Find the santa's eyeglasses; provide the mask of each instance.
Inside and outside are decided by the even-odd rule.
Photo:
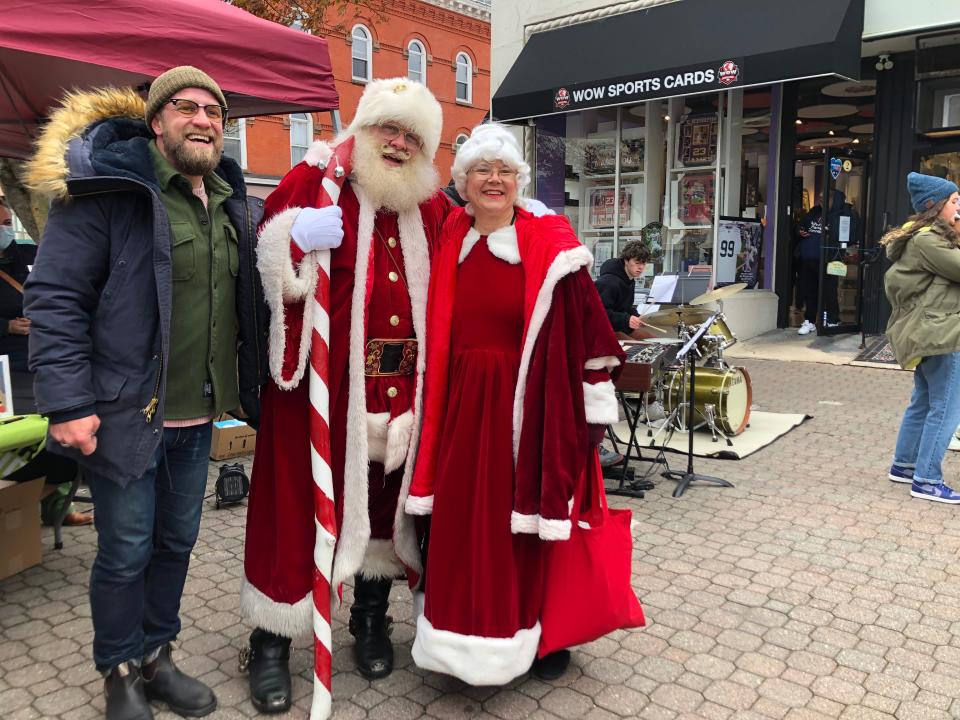
[[[414,147],[419,150],[423,148],[423,141],[419,136],[414,133],[406,131],[397,125],[390,123],[385,123],[378,126],[385,140],[390,141],[394,140],[402,134],[407,145]]]

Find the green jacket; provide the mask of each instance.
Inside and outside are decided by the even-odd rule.
[[[885,274],[885,291],[892,308],[886,333],[900,366],[909,369],[915,367],[924,357],[960,351],[960,251],[946,224],[939,220],[931,225],[919,228],[917,232],[895,239],[886,248],[887,257],[894,263]]]

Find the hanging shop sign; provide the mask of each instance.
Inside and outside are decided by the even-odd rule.
[[[832,157],[830,160],[830,174],[834,180],[838,179],[843,170],[842,161],[839,157]]]

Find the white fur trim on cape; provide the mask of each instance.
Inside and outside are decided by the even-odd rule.
[[[257,248],[257,266],[261,276],[265,300],[270,310],[270,322],[268,347],[270,372],[278,387],[288,390],[297,386],[304,375],[313,322],[313,303],[307,301],[304,305],[303,329],[300,337],[298,363],[294,375],[288,380],[283,380],[281,376],[286,340],[286,329],[284,321],[284,302],[295,302],[311,298],[314,294],[317,281],[317,257],[312,253],[307,254],[297,268],[293,266],[290,253],[291,229],[302,208],[291,207],[272,217],[263,227],[260,233]]]
[[[593,384],[585,382],[583,383],[584,405],[587,423],[602,425],[609,425],[617,423],[619,419],[619,408],[615,388],[612,382],[608,380],[603,382]]]
[[[591,253],[583,245],[559,253],[550,266],[538,293],[527,329],[522,351],[513,409],[513,455],[515,468],[519,451],[520,433],[522,425],[526,379],[532,357],[532,352],[540,331],[551,307],[555,287],[562,278],[592,264],[593,260]]]
[[[367,413],[368,455],[371,462],[378,462],[384,464],[386,474],[390,473],[402,466],[406,458],[412,433],[413,417],[412,411],[407,411],[391,420],[389,412],[377,413]]]
[[[274,601],[258,589],[244,576],[240,591],[240,605],[243,615],[255,626],[289,638],[303,637],[311,633],[313,628],[312,621],[313,604],[312,593],[308,593],[298,602],[291,604]]]
[[[366,289],[376,210],[360,185],[354,186],[360,207],[357,237],[357,251],[351,309],[348,367],[349,382],[347,424],[352,431],[347,434],[344,468],[343,520],[334,563],[332,586],[336,587],[359,570],[363,564],[370,536],[368,505],[369,452],[364,367],[366,335]],[[426,299],[429,280],[429,252],[419,206],[398,214],[399,233],[411,303],[414,327],[418,342],[417,376],[414,409],[409,425],[411,436],[420,412],[425,358]],[[404,511],[404,502],[409,489],[415,443],[407,441],[410,446],[399,501],[395,512],[393,549],[403,563],[417,572],[421,571],[420,553],[412,520]],[[389,430],[386,455],[390,455]],[[401,444],[403,431],[396,436]]]
[[[620,365],[620,359],[613,356],[601,356],[588,359],[583,366],[587,370],[612,370]]]
[[[513,265],[519,264],[521,260],[519,252],[515,226],[509,225],[492,232],[487,238],[487,247],[495,257]],[[464,261],[479,240],[482,235],[472,226],[464,238],[459,257],[458,264]]]
[[[538,534],[540,515],[536,514],[531,515],[519,513],[515,511],[511,511],[511,532],[514,534]]]
[[[369,580],[390,579],[402,577],[404,573],[404,567],[397,557],[391,540],[379,539],[370,539],[361,567],[358,574]]]
[[[528,671],[535,658],[541,630],[539,622],[532,628],[519,630],[513,637],[500,638],[465,635],[434,628],[424,614],[417,618],[416,635],[412,649],[412,657],[417,666],[423,669],[451,675],[473,686],[503,685]]]
[[[555,541],[569,540],[571,529],[571,522],[568,518],[563,520],[557,519],[546,519],[541,517],[538,522],[538,532],[539,536],[542,540]]]
[[[428,515],[432,514],[434,501],[434,495],[424,496],[418,496],[408,495],[405,501],[405,510],[407,514],[414,515]]]

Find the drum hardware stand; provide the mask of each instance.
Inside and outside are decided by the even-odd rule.
[[[716,425],[715,404],[704,404],[704,412],[700,415],[704,418],[706,426],[711,430],[713,442],[718,442],[718,436],[723,437],[728,447],[733,447],[732,440]]]
[[[731,483],[718,477],[696,474],[693,463],[695,389],[696,365],[693,355],[691,351],[696,342],[708,329],[715,321],[716,313],[703,323],[678,353],[677,358],[685,361],[690,379],[690,391],[688,397],[688,412],[687,429],[688,435],[687,470],[683,471],[665,470],[662,476],[680,481],[673,493],[673,497],[680,497],[691,484],[697,482],[706,483],[726,487],[734,487]]]

